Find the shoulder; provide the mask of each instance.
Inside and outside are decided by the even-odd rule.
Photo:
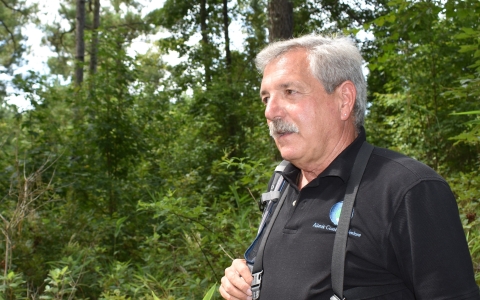
[[[405,185],[405,184],[428,180],[447,182],[435,171],[430,167],[423,163],[415,159],[394,151],[385,148],[375,147],[370,158],[367,169],[371,175],[375,173],[377,178],[383,181],[393,181],[397,184]]]
[[[433,201],[441,201],[441,199],[454,199],[448,184],[435,170],[423,163],[415,159],[391,150],[375,147],[368,162],[360,187],[359,194],[370,199],[381,207],[387,206],[394,211],[404,202],[406,196],[413,193],[418,194],[420,190],[426,189],[430,191],[424,196],[419,196],[414,198],[425,203]],[[388,198],[390,201],[383,201]]]

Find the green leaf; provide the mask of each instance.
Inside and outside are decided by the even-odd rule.
[[[204,297],[203,300],[211,300],[216,290],[216,284],[214,284],[209,290]]]
[[[160,300],[153,291],[152,292],[152,296],[154,300]]]
[[[476,45],[462,45],[460,48],[459,52],[462,53],[474,51],[478,49],[478,46]]]
[[[474,29],[466,27],[463,27],[462,29],[465,33],[470,34],[475,34],[476,32]]]
[[[391,23],[395,22],[396,18],[395,14],[390,14],[386,16],[386,20]]]
[[[380,27],[384,25],[385,21],[385,17],[381,16],[383,17],[380,17],[375,20],[374,19],[374,23],[378,26],[380,26]]]
[[[480,114],[480,110],[476,110],[474,111],[461,112],[457,113],[452,113],[452,115],[467,115],[476,114]]]

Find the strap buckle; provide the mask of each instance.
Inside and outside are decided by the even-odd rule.
[[[329,300],[346,300],[346,298],[341,298],[335,294],[329,298],[331,299]]]
[[[252,294],[252,299],[259,299],[260,295],[261,278],[263,273],[263,269],[262,271],[252,274],[253,278],[251,286]]]
[[[262,212],[267,205],[267,203],[268,203],[272,201],[274,202],[278,201],[281,195],[281,192],[279,191],[269,191],[271,192],[263,193],[262,196],[261,200],[259,203],[259,207]]]

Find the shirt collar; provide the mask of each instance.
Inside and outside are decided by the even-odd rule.
[[[340,177],[344,182],[347,182],[350,176],[356,156],[366,138],[365,130],[362,126],[356,139],[336,157],[328,167],[313,180],[307,185],[314,186],[318,185],[318,181],[323,177],[332,176]],[[283,174],[287,181],[288,181],[296,187],[297,185],[297,179],[301,171],[291,163],[286,166]]]

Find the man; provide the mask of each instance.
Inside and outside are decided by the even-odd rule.
[[[282,173],[289,186],[284,203],[279,210],[265,244],[263,255],[263,273],[260,294],[261,300],[285,300],[329,299],[333,294],[331,283],[332,248],[336,232],[338,208],[342,202],[356,155],[366,138],[363,126],[366,104],[366,85],[361,69],[362,57],[352,41],[344,37],[330,38],[314,35],[271,44],[257,56],[256,63],[263,76],[260,94],[265,107],[265,114],[270,131],[283,158],[289,162]],[[370,157],[360,184],[351,220],[345,259],[344,290],[360,287],[402,285],[401,289],[362,299],[480,299],[479,291],[474,279],[472,263],[459,217],[457,204],[447,183],[430,168],[419,162],[389,150],[375,148]],[[234,260],[222,279],[220,293],[224,299],[252,299],[252,276],[245,260]]]

